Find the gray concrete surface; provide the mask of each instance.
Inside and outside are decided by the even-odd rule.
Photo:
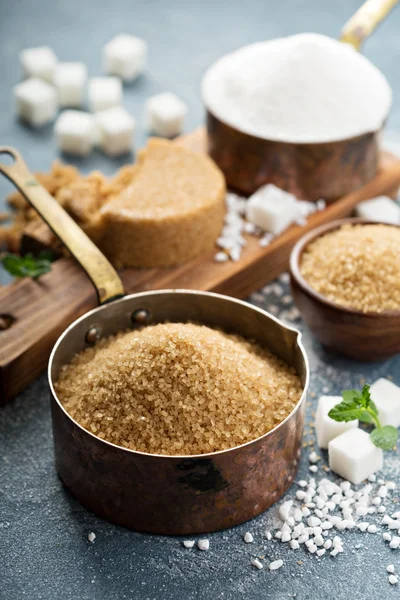
[[[54,470],[47,386],[44,375],[18,398],[0,411],[0,600],[179,600],[223,599],[227,600],[336,599],[372,600],[398,597],[399,589],[389,586],[385,569],[390,562],[400,569],[400,555],[386,546],[380,536],[349,532],[345,539],[345,552],[336,559],[325,557],[319,561],[302,550],[295,553],[279,542],[267,542],[262,534],[276,522],[276,508],[240,527],[210,536],[211,546],[208,553],[183,549],[180,539],[143,535],[108,524],[82,508],[63,488]],[[100,74],[101,46],[116,33],[126,31],[141,35],[149,41],[149,72],[125,91],[125,104],[139,120],[138,147],[145,142],[142,113],[145,97],[158,91],[173,90],[189,104],[188,131],[203,121],[203,110],[199,96],[200,77],[208,65],[221,54],[249,42],[312,29],[334,36],[360,3],[356,0],[288,0],[278,3],[267,0],[195,0],[117,0],[111,1],[45,0],[0,0],[0,142],[17,146],[33,169],[47,170],[56,155],[50,127],[38,132],[22,126],[14,120],[11,90],[19,78],[18,52],[21,48],[48,43],[62,60],[84,60],[92,75]],[[347,361],[322,350],[305,331],[305,344],[312,364],[311,403],[320,392],[338,394],[342,388],[358,386],[362,377],[370,381],[389,374],[400,384],[400,357],[370,365]],[[384,72],[394,88],[395,103],[388,126],[390,132],[400,131],[399,79],[397,73],[400,54],[400,13],[398,8],[366,45],[365,52]],[[257,571],[250,566],[251,556],[260,553],[268,559],[284,558],[284,568],[278,572]],[[110,174],[121,164],[96,154],[78,164],[85,172],[96,167]],[[277,305],[280,315],[285,308],[269,287],[263,295],[254,295],[250,300],[267,308]],[[400,483],[398,457],[387,456],[384,474]],[[257,541],[250,547],[242,542],[242,534],[249,529]],[[0,179],[0,199],[12,188]],[[308,476],[307,454],[301,462],[301,476]],[[87,535],[91,530],[97,534],[94,544],[88,544]],[[308,407],[308,421],[314,408]]]

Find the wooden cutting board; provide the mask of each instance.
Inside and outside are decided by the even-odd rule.
[[[57,339],[67,326],[84,313],[96,306],[96,294],[86,275],[73,260],[63,258],[54,263],[51,271],[36,282],[30,279],[19,280],[0,289],[0,405],[5,404],[37,377],[46,366],[51,349]],[[322,211],[311,216],[304,227],[292,226],[265,248],[261,248],[257,238],[250,236],[241,258],[238,262],[215,263],[213,259],[214,253],[200,257],[182,266],[166,269],[126,269],[120,273],[127,293],[164,288],[186,288],[213,291],[243,299],[287,269],[291,249],[301,236],[315,227],[338,218],[349,216],[358,202],[383,194],[390,194],[397,190],[400,184],[400,161],[389,154],[383,154],[380,171],[375,179],[362,188],[339,200]],[[176,142],[197,151],[206,151],[206,134],[203,128],[181,138]]]

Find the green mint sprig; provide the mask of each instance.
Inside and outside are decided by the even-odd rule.
[[[23,256],[8,253],[0,257],[0,262],[6,271],[15,277],[21,278],[26,277],[30,277],[35,280],[36,280],[42,275],[50,271],[51,269],[51,264],[55,259],[55,255],[49,251],[41,251],[37,257],[29,253]]]
[[[398,432],[396,428],[390,425],[382,426],[379,420],[378,410],[371,398],[370,391],[370,385],[365,384],[361,392],[357,390],[346,390],[342,392],[342,401],[331,409],[328,414],[334,421],[346,422],[357,419],[362,422],[374,425],[374,428],[370,434],[371,440],[376,446],[384,450],[392,450],[396,443],[398,438]]]

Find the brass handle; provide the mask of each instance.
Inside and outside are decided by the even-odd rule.
[[[367,0],[343,27],[341,32],[340,41],[349,43],[354,46],[356,50],[359,50],[364,40],[374,31],[377,26],[388,14],[395,6],[399,0]]]
[[[96,289],[99,303],[102,304],[113,299],[124,295],[123,285],[117,273],[111,264],[77,224],[37,180],[29,170],[18,151],[11,147],[0,147],[0,171],[16,186],[26,199],[39,214],[52,230],[57,237],[62,241],[85,271],[91,280]],[[12,164],[6,165],[1,162],[1,154],[10,156],[13,160]]]

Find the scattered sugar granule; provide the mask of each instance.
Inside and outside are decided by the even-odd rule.
[[[193,548],[195,544],[195,541],[193,540],[184,540],[183,543],[184,547],[187,548]]]
[[[225,262],[229,260],[229,256],[224,252],[217,252],[214,256],[214,261],[220,263],[221,263]]]
[[[290,512],[291,509],[293,504],[293,500],[289,500],[284,502],[283,503],[279,508],[279,515],[281,519],[285,522],[288,520]]]
[[[198,539],[197,545],[199,550],[205,551],[209,550],[209,547],[210,543],[208,539],[200,539],[199,541]]]
[[[294,550],[298,549],[300,545],[298,541],[294,539],[293,538],[290,542],[290,547]]]
[[[369,525],[367,529],[368,533],[375,533],[377,532],[377,528],[376,525],[372,524],[370,525]]]
[[[318,467],[315,465],[311,465],[309,468],[310,471],[314,473],[318,472]]]
[[[319,459],[320,461],[320,457],[315,453],[317,452],[314,451],[310,453],[309,458],[309,462],[314,463],[318,462]]]
[[[385,531],[382,535],[382,538],[386,541],[391,541],[392,537],[390,533],[386,532]]]
[[[251,561],[251,565],[255,567],[260,570],[263,569],[263,565],[260,560],[256,559],[254,559]]]
[[[389,578],[389,583],[392,585],[394,585],[398,583],[398,577],[396,575],[390,574],[388,580]]]
[[[90,532],[88,535],[88,541],[92,543],[93,543],[96,538],[96,534],[94,532]]]
[[[394,565],[392,564],[391,564],[386,567],[386,571],[389,573],[394,573],[395,571]]]
[[[281,559],[277,559],[279,560],[272,561],[269,565],[269,570],[271,571],[279,569],[283,566],[283,560]]]
[[[272,535],[270,531],[267,531],[265,535],[267,540],[270,541],[272,539]]]
[[[396,536],[393,536],[393,537],[389,544],[389,547],[393,549],[397,549],[399,547],[400,543],[400,537]]]
[[[316,555],[320,557],[322,556],[326,553],[326,549],[324,548],[317,550],[316,554],[318,554]]]
[[[254,542],[254,538],[252,534],[250,532],[246,532],[243,537],[243,539],[245,542],[246,543],[250,543]]]

